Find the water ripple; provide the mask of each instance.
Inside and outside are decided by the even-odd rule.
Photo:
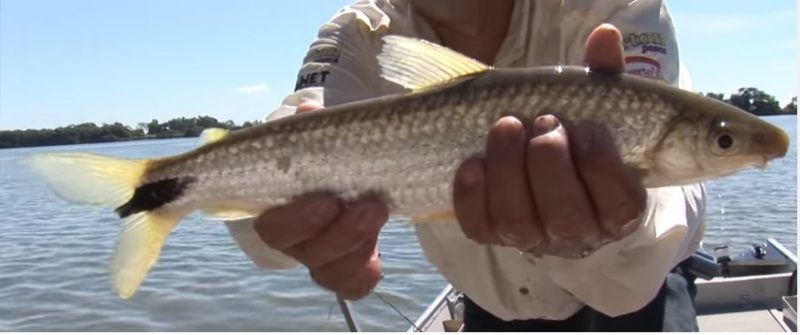
[[[193,216],[180,225],[170,237],[161,258],[135,297],[129,300],[119,299],[110,288],[107,267],[120,224],[112,211],[92,207],[68,205],[50,192],[15,161],[33,152],[54,151],[83,151],[130,157],[160,156],[182,152],[194,147],[195,139],[0,150],[0,216],[5,220],[0,242],[0,331],[293,331],[298,330],[347,331],[333,295],[314,285],[303,267],[269,272],[256,268],[236,246],[222,224]],[[792,134],[792,148],[789,156],[772,164],[766,171],[749,171],[708,183],[706,244],[711,245],[728,244],[741,251],[750,242],[773,236],[791,248],[796,249],[796,134],[794,117],[769,118]],[[409,325],[379,298],[377,293],[410,318],[415,319],[446,283],[425,258],[412,229],[404,219],[386,224],[379,241],[385,276],[373,294],[353,304],[354,310],[363,328],[372,331],[404,330]]]

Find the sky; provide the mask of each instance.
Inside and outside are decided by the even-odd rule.
[[[262,119],[292,90],[302,58],[321,25],[350,0],[302,0],[280,1],[243,0],[0,0],[0,129],[51,128],[85,122],[106,123],[119,122],[132,126],[155,119],[166,121],[173,118],[206,115],[237,122]],[[741,87],[754,86],[776,96],[782,105],[797,94],[797,8],[795,0],[670,0],[668,4],[675,24],[681,59],[691,71],[694,91],[732,93]]]

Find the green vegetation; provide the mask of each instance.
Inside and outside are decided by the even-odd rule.
[[[41,146],[122,141],[128,140],[197,137],[204,129],[215,127],[235,130],[260,124],[261,121],[245,122],[241,125],[236,125],[233,121],[220,122],[215,118],[208,116],[200,116],[191,118],[178,118],[162,123],[155,119],[147,123],[140,123],[134,128],[117,123],[98,126],[93,123],[85,123],[52,129],[0,131],[0,148]],[[739,88],[737,93],[732,94],[727,98],[721,93],[704,93],[705,96],[729,103],[751,113],[761,116],[797,114],[797,97],[793,98],[791,102],[781,108],[777,100],[773,96],[754,88]]]
[[[197,116],[199,117],[174,119],[161,123],[154,119],[148,123],[140,123],[135,129],[119,123],[98,125],[91,123],[85,123],[52,129],[0,131],[0,148],[24,147],[107,142],[146,139],[155,139],[189,137],[197,137],[204,129],[213,127],[231,129],[238,129],[253,126],[261,122],[245,122],[241,125],[236,125],[233,121],[220,122],[215,118],[207,116]]]
[[[726,102],[758,116],[783,115],[797,115],[797,97],[793,97],[790,103],[781,108],[779,102],[771,95],[752,87],[740,88],[737,93],[732,94],[726,99],[722,93],[706,93],[705,96]]]

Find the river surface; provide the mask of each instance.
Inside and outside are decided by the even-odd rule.
[[[333,295],[315,286],[303,267],[273,272],[257,269],[234,243],[223,224],[194,215],[179,225],[167,242],[161,258],[134,298],[123,301],[110,290],[107,266],[120,223],[111,210],[69,204],[54,195],[17,161],[30,153],[57,151],[79,151],[138,158],[169,155],[191,150],[196,144],[195,138],[0,150],[0,296],[0,331],[345,331],[346,327]],[[797,202],[796,116],[766,117],[792,135],[792,146],[786,158],[772,163],[765,172],[754,169],[707,183],[708,194],[706,246],[729,245],[735,253],[745,250],[749,243],[772,237],[796,251]],[[376,289],[377,293],[413,321],[447,283],[424,258],[412,229],[402,220],[394,220],[383,228],[380,241],[385,277]],[[353,304],[358,320],[365,331],[404,331],[409,324],[396,312],[374,294]]]

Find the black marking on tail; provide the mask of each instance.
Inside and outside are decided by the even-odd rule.
[[[128,202],[122,205],[115,210],[121,219],[140,212],[154,210],[179,198],[190,184],[197,180],[193,177],[183,177],[181,178],[173,178],[161,180],[144,184],[136,188],[132,197]]]

